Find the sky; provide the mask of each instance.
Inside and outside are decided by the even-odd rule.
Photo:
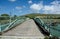
[[[0,14],[10,14],[11,12],[11,15],[22,15],[34,13],[47,14],[60,14],[60,0],[0,0]]]

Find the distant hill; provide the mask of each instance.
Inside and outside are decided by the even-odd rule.
[[[29,14],[23,15],[26,17],[33,18],[37,16],[42,16],[44,19],[44,15],[45,16],[49,18],[60,18],[60,14],[43,14],[35,13],[31,13],[33,14]]]
[[[27,16],[31,15],[38,16],[60,16],[60,14],[41,14],[37,13],[33,13],[31,14],[26,14]]]

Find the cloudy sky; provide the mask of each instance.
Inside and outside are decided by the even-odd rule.
[[[0,14],[1,14],[5,13],[10,14],[11,11],[12,15],[22,15],[26,14],[35,13],[48,14],[60,14],[60,1],[58,0],[0,0]]]

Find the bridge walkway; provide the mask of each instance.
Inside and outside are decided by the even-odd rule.
[[[39,30],[37,26],[33,20],[31,19],[30,19],[26,21],[12,29],[7,32],[2,34],[2,36],[18,36],[22,37],[20,36],[25,37],[23,36],[27,37],[25,36],[29,37],[31,36],[32,37],[36,37],[34,36],[41,37],[45,37]]]

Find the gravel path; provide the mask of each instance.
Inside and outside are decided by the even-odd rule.
[[[23,36],[27,37],[31,37],[29,36],[36,37],[34,36],[44,37],[44,36],[39,30],[37,26],[33,20],[31,19],[29,20],[28,20],[21,24],[11,30],[10,30],[7,32],[2,34],[2,36],[18,36],[22,37],[20,36],[25,37]]]

